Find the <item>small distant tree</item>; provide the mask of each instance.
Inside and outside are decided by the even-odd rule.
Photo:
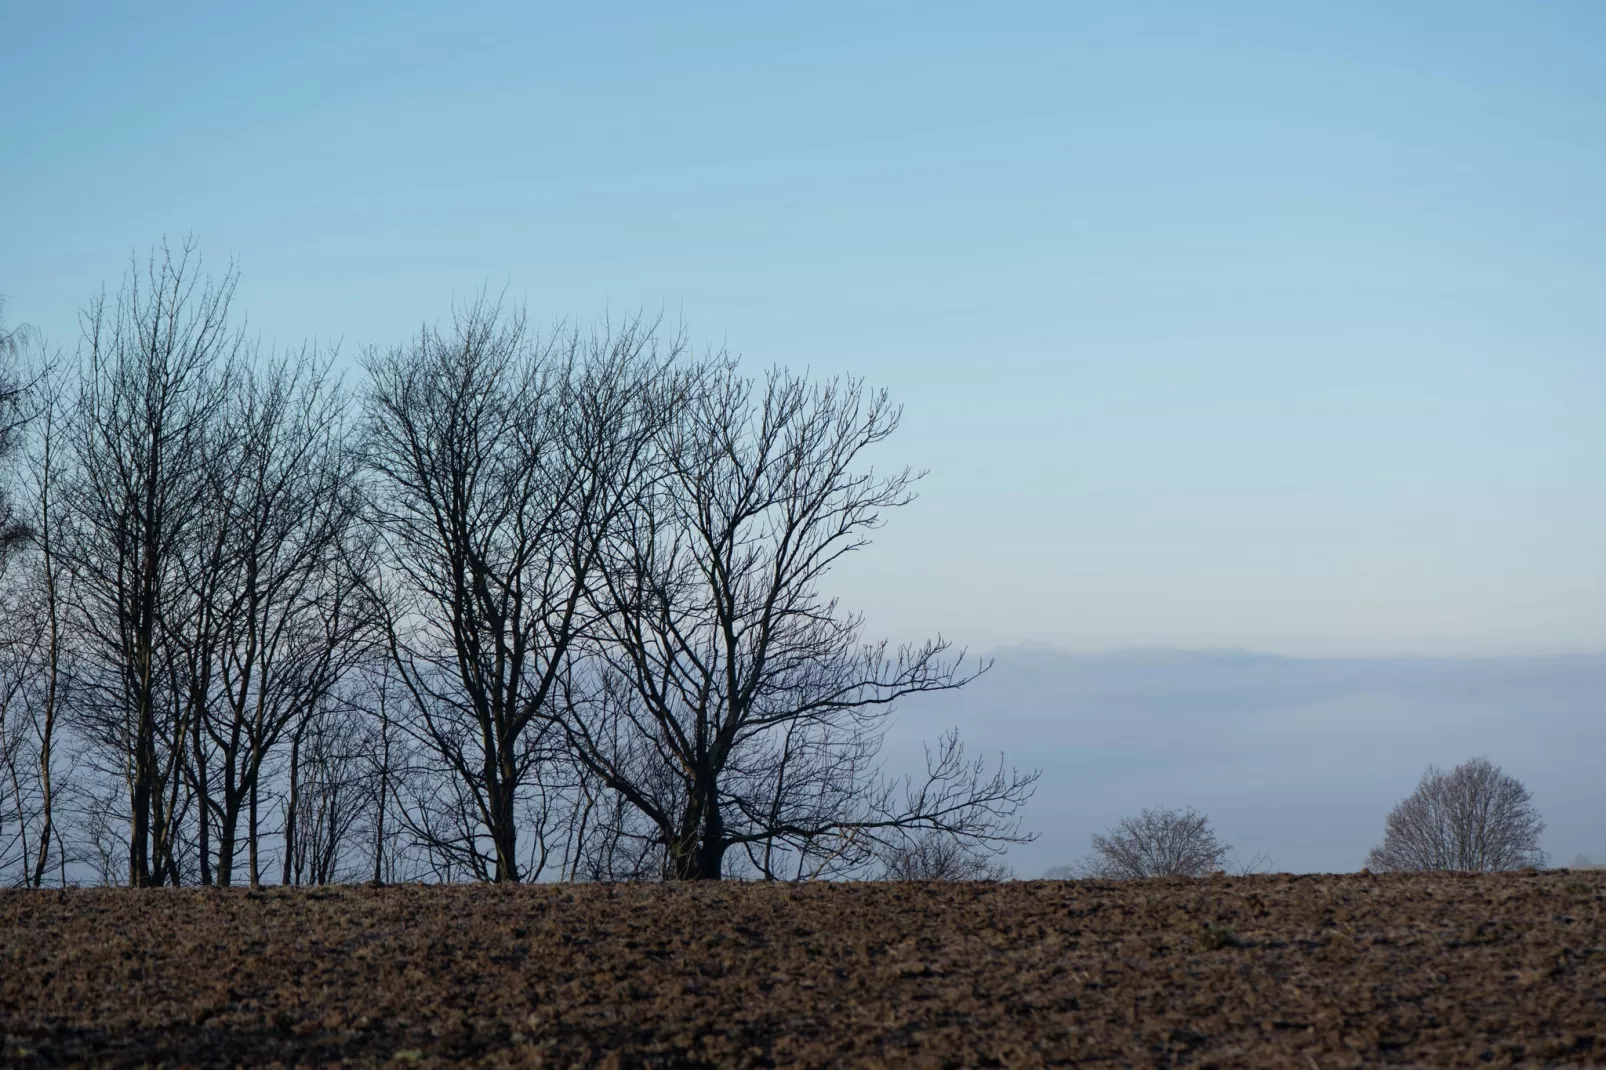
[[[1219,841],[1206,816],[1190,808],[1179,810],[1161,809],[1144,809],[1138,817],[1124,819],[1106,835],[1092,836],[1093,854],[1072,871],[1077,875],[1107,879],[1139,879],[1152,877],[1203,876],[1222,869],[1232,847]],[[1055,870],[1050,873],[1066,875],[1064,870]]]
[[[1446,870],[1490,872],[1543,865],[1546,860],[1538,841],[1546,825],[1533,806],[1527,787],[1484,758],[1474,758],[1446,772],[1430,765],[1414,793],[1396,806],[1387,817],[1384,842],[1370,851],[1366,866],[1377,871],[1413,871]]]
[[[1008,878],[1009,870],[994,855],[972,847],[950,835],[934,833],[915,837],[883,854],[883,880],[1003,880]]]

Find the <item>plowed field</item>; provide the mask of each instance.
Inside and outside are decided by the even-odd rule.
[[[1125,883],[884,884],[329,888],[315,891],[101,890],[0,894],[0,1062],[8,1065],[328,1063],[722,1066],[867,1065],[963,1066],[1064,1064],[1331,1067],[1378,1063],[1606,1065],[1606,874],[1555,871],[1495,876],[1273,876]]]

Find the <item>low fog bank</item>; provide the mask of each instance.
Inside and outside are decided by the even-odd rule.
[[[1038,792],[1026,810],[1025,826],[1042,834],[1036,842],[1012,848],[1007,858],[1017,877],[1030,878],[1087,854],[1090,836],[1147,806],[1194,807],[1208,814],[1216,830],[1244,859],[1264,853],[1278,872],[1355,871],[1382,834],[1386,811],[1412,790],[1429,762],[1445,767],[1482,754],[1527,784],[1548,826],[1543,840],[1551,865],[1566,866],[1580,853],[1606,862],[1606,654],[1491,658],[1292,658],[1235,651],[1142,650],[1086,655],[1025,646],[995,651],[993,670],[958,692],[909,698],[900,708],[885,752],[890,768],[918,761],[919,741],[957,724],[971,749],[1044,770]]]

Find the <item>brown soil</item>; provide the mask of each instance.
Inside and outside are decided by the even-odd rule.
[[[1497,876],[1331,876],[1095,883],[335,888],[315,891],[111,890],[0,894],[0,1062],[10,1065],[378,1062],[669,1066],[872,1065],[1118,1065],[1349,1066],[1374,1063],[1606,1065],[1606,874],[1558,871]]]

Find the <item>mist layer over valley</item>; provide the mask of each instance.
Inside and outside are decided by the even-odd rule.
[[[1483,754],[1528,785],[1548,826],[1543,840],[1551,866],[1568,866],[1579,853],[1606,862],[1606,654],[1494,658],[1293,658],[1239,651],[1134,650],[1080,655],[1029,644],[994,651],[992,669],[960,691],[918,697],[901,708],[886,747],[893,768],[903,766],[937,728],[955,724],[976,749],[1044,770],[1024,823],[1041,838],[1011,849],[1007,858],[1017,877],[1032,878],[1087,854],[1090,836],[1147,806],[1198,807],[1243,860],[1262,853],[1276,872],[1356,871],[1381,837],[1387,810],[1412,790],[1427,764],[1450,765]]]

